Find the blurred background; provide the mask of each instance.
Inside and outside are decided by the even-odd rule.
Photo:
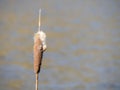
[[[38,29],[38,12],[40,7],[42,10],[42,24],[41,28],[47,35],[47,44],[48,48],[44,55],[41,71],[39,75],[39,90],[120,90],[120,0],[0,0],[0,90],[34,90],[35,86],[35,76],[33,70],[33,38],[34,34]]]

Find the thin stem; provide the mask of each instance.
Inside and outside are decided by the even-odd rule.
[[[36,85],[35,90],[38,90],[38,72],[36,75]]]
[[[38,24],[39,28],[38,26],[38,31],[42,30],[40,29],[41,25],[41,9],[39,9],[39,19]]]

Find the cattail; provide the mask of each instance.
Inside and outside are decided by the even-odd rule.
[[[42,31],[40,29],[40,12],[39,15],[39,28],[37,33],[35,33],[34,38],[34,45],[33,49],[34,53],[34,72],[36,75],[36,90],[38,90],[38,74],[39,74],[42,62],[43,53],[46,49],[47,48],[46,43],[46,34]]]

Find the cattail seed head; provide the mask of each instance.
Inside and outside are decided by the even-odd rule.
[[[34,52],[34,73],[39,73],[40,71],[40,69],[42,61],[43,51],[45,51],[47,47],[45,42],[46,36],[46,34],[42,31],[37,31],[39,32],[35,33],[34,38],[34,48],[33,46]]]

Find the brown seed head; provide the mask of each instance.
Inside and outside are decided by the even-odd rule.
[[[42,49],[42,43],[39,37],[39,34],[36,33],[34,37],[34,48],[33,46],[34,52],[34,73],[39,73],[40,72],[40,68],[42,61],[43,50]]]

